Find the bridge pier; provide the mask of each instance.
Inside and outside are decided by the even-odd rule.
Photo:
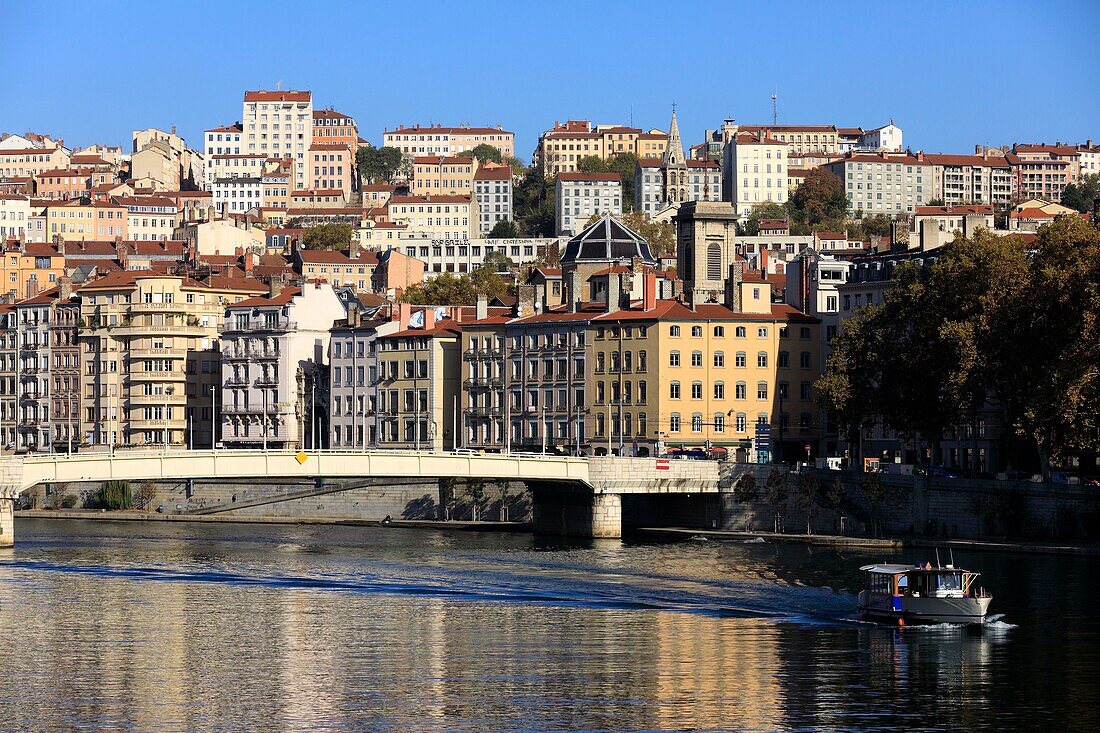
[[[548,487],[532,489],[533,502],[532,511],[534,533],[589,538],[620,538],[622,534],[622,498],[620,494],[580,491],[566,487],[559,489]]]
[[[0,497],[0,548],[14,546],[14,500],[9,498]]]

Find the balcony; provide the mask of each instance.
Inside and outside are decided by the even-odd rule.
[[[236,319],[228,319],[223,329],[223,333],[255,333],[291,331],[295,331],[299,328],[297,323],[283,318],[266,319],[262,318],[249,320],[243,322]]]
[[[488,377],[482,376],[480,377],[472,377],[468,378],[464,381],[464,385],[468,388],[480,388],[484,389],[495,388],[502,388],[504,383],[502,377]]]
[[[163,358],[182,359],[186,358],[186,350],[181,348],[147,347],[141,348],[131,348],[131,358]]]
[[[474,407],[470,407],[467,411],[467,414],[476,417],[501,417],[503,413],[503,408],[498,406],[493,406],[489,407],[483,406],[478,406]]]
[[[131,415],[130,422],[134,428],[153,428],[186,429],[187,425],[187,421],[185,417],[175,418],[170,419],[156,418],[146,419],[139,414]]]
[[[187,375],[182,371],[132,371],[124,375],[127,378],[132,381],[184,381]]]
[[[277,376],[260,376],[254,382],[255,387],[277,387],[280,383]]]
[[[160,394],[130,394],[127,399],[131,405],[142,405],[163,406],[167,404],[171,406],[181,406],[186,405],[187,395],[180,393],[173,393],[172,395]]]

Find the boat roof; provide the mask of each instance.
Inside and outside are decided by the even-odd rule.
[[[970,572],[958,567],[949,565],[945,566],[927,568],[919,565],[897,564],[884,563],[861,566],[860,571],[878,574],[894,575],[915,572]]]

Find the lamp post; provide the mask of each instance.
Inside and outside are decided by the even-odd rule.
[[[165,388],[165,410],[164,417],[165,421],[164,444],[164,449],[166,453],[169,449],[170,435],[170,429],[169,425],[170,419],[170,398],[174,392],[173,388],[170,386]]]

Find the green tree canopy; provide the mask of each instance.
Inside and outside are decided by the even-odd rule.
[[[577,171],[587,173],[604,173],[611,172],[607,162],[602,157],[591,155],[582,157],[577,161],[576,166]]]
[[[354,226],[347,222],[330,222],[308,228],[302,237],[301,248],[307,250],[327,250],[340,251],[348,248],[356,231]]]
[[[1100,198],[1100,173],[1085,174],[1076,184],[1070,184],[1065,187],[1061,201],[1062,205],[1072,208],[1080,212],[1088,212],[1092,210],[1096,199]]]
[[[390,147],[376,148],[368,144],[356,150],[356,166],[360,177],[364,182],[379,183],[392,183],[397,173],[402,169],[404,161],[402,153],[398,148]]]
[[[502,239],[515,238],[519,237],[519,232],[514,222],[510,220],[502,220],[497,222],[489,233],[487,238],[494,239]]]
[[[842,230],[849,204],[840,179],[822,168],[816,168],[811,170],[790,198],[788,207],[792,220],[811,227],[823,224]]]
[[[623,203],[622,207],[624,212],[632,211],[635,199],[635,177],[638,159],[632,151],[615,154],[608,162],[608,171],[619,174],[622,186],[623,198]]]
[[[555,204],[554,182],[546,178],[542,165],[530,168],[515,187],[514,202],[514,213],[517,229],[525,236],[551,236],[555,234],[554,212]]]
[[[490,297],[514,294],[514,287],[509,281],[497,274],[493,265],[480,267],[472,272],[465,274],[442,273],[406,289],[401,298],[404,302],[425,305],[444,305],[448,306],[475,305],[479,294],[484,294]]]
[[[471,149],[471,155],[478,160],[481,165],[487,162],[502,163],[503,161],[501,151],[496,147],[486,143],[482,143]]]
[[[789,215],[787,208],[783,204],[776,202],[763,202],[753,206],[745,222],[739,226],[740,233],[747,236],[753,236],[758,234],[760,229],[760,221],[764,219],[778,219],[787,220]]]

